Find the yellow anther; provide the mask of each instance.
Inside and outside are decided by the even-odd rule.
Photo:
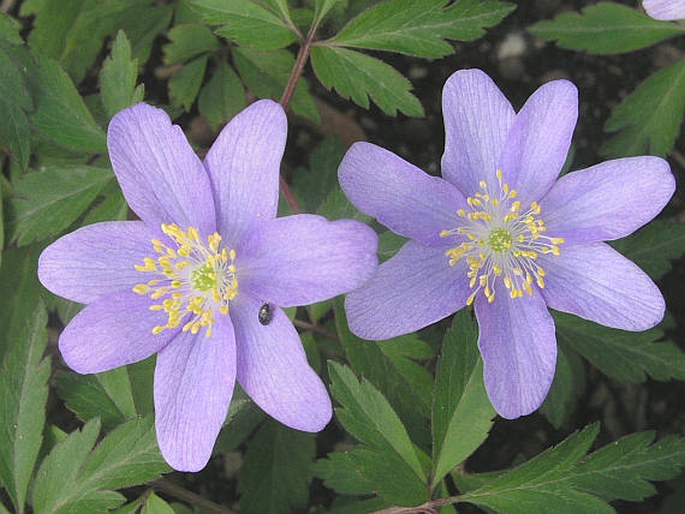
[[[146,284],[137,284],[137,285],[133,287],[133,291],[138,294],[142,295],[146,295],[150,290],[150,287]]]

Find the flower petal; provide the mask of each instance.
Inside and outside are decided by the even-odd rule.
[[[667,162],[659,157],[644,156],[612,160],[563,176],[541,201],[542,214],[549,236],[564,238],[567,243],[588,243],[619,238],[628,235],[655,217],[669,201],[675,189],[675,182]]]
[[[456,71],[447,81],[444,87],[442,101],[445,124],[445,149],[442,161],[442,173],[445,178],[459,189],[464,195],[469,196],[480,190],[478,181],[485,180],[490,183],[495,183],[495,174],[508,132],[514,122],[515,114],[512,106],[490,77],[480,70],[472,69]]]
[[[333,414],[330,399],[322,381],[309,365],[298,334],[290,321],[280,308],[273,306],[273,317],[267,325],[262,325],[258,320],[258,313],[262,303],[243,293],[231,305],[231,316],[235,326],[237,346],[237,379],[249,396],[268,414],[285,425],[295,429],[311,432],[321,431],[328,423]]]
[[[578,93],[576,87],[568,80],[556,80],[545,84],[539,88],[531,96],[518,114],[508,135],[499,164],[504,176],[504,181],[518,191],[518,199],[525,206],[540,199],[553,185],[566,160],[578,114]]]
[[[685,1],[681,0],[643,0],[643,6],[648,15],[653,18],[659,20],[676,20],[685,19]]]
[[[199,229],[203,234],[215,232],[215,214],[209,179],[203,165],[190,146],[179,126],[171,124],[169,116],[161,109],[140,103],[120,112],[112,118],[108,130],[108,149],[113,168],[127,201],[135,213],[150,226],[158,227],[162,223],[178,223],[185,228],[189,225]]]
[[[354,144],[347,152],[340,166],[338,174],[341,187],[349,199],[359,210],[376,218],[380,222],[398,234],[414,239],[427,245],[436,246],[446,243],[439,235],[441,230],[453,228],[457,222],[456,211],[461,208],[467,208],[466,201],[459,191],[446,181],[437,177],[433,177],[389,151],[372,144],[361,142]]]
[[[625,330],[640,331],[653,327],[663,319],[665,308],[664,300],[658,288],[640,268],[604,243],[597,243],[589,245],[576,245],[563,248],[559,257],[543,256],[540,263],[547,273],[545,288],[541,291],[550,308],[574,314],[586,319],[611,327]]]
[[[484,363],[484,376],[487,393],[498,414],[507,419],[513,419],[531,413],[539,407],[548,393],[555,373],[557,351],[554,322],[541,295],[536,293],[532,296],[512,299],[507,295],[499,295],[491,305],[483,295],[479,295],[475,303],[475,309],[480,331],[478,343]]]
[[[357,221],[349,220],[329,221],[320,216],[303,214],[275,219],[264,225],[239,250],[240,260],[238,264],[240,288],[255,297],[270,301],[280,306],[304,305],[324,300],[355,289],[371,277],[377,268],[377,235],[371,228]]]
[[[130,288],[146,278],[134,268],[134,264],[142,264],[145,257],[150,255],[152,249],[150,240],[153,235],[143,222],[132,221],[128,222],[105,222],[86,226],[62,237],[46,248],[39,257],[38,266],[38,277],[42,284],[53,293],[78,303],[89,303],[104,295]]]
[[[466,264],[461,260],[454,266],[449,266],[449,259],[442,249],[427,247],[409,240],[396,255],[381,265],[376,275],[367,283],[347,296],[345,306],[349,324],[351,331],[360,337],[372,340],[387,339],[418,330],[438,321],[462,308],[472,291],[468,286],[468,282]]]
[[[158,354],[154,380],[154,396],[157,438],[160,449],[166,461],[175,469],[181,471],[198,471],[204,468],[211,456],[213,447],[227,414],[234,387],[236,372],[236,355],[234,329],[229,316],[217,315],[212,334],[208,339],[202,331],[194,335],[189,332],[182,332]]]
[[[270,100],[261,100],[251,105],[234,117],[224,128],[208,153],[205,162],[215,195],[219,231],[231,244],[236,245],[251,231],[253,226],[261,222],[271,220],[277,214],[280,163],[284,152],[287,134],[287,118],[280,105]]]
[[[121,291],[100,298],[88,306],[73,318],[61,334],[59,340],[59,349],[67,365],[76,372],[85,374],[102,372],[142,360],[159,351],[177,334],[179,330],[165,330],[154,336],[152,330],[155,326],[166,324],[166,313],[149,311],[149,306],[154,302],[148,297],[139,295],[131,291]]]

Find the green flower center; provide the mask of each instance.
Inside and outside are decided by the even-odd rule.
[[[487,243],[491,250],[495,251],[500,253],[506,251],[511,248],[512,244],[512,237],[510,232],[502,228],[494,228],[490,233]]]

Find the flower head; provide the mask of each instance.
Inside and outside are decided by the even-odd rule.
[[[635,331],[647,329],[662,320],[665,304],[657,287],[639,268],[602,242],[626,236],[656,216],[674,192],[674,180],[666,160],[647,156],[613,160],[557,178],[566,159],[577,117],[577,89],[566,80],[551,81],[538,89],[517,114],[489,77],[479,70],[461,70],[449,77],[443,92],[446,139],[441,178],[432,177],[388,151],[367,143],[357,143],[348,151],[339,169],[340,185],[355,206],[409,240],[396,255],[381,265],[375,277],[345,299],[350,330],[364,338],[378,340],[416,331],[473,303],[480,330],[478,343],[484,362],[485,385],[492,403],[501,416],[512,419],[534,411],[544,399],[554,376],[557,352],[554,325],[548,307],[573,314],[612,327]]]
[[[157,439],[164,457],[177,470],[197,471],[205,466],[226,416],[236,379],[251,398],[271,416],[290,427],[306,431],[319,431],[331,420],[331,403],[322,381],[309,366],[297,332],[280,307],[304,305],[350,291],[368,279],[376,268],[377,237],[369,227],[351,220],[329,221],[313,214],[276,218],[280,162],[286,142],[287,122],[284,111],[277,103],[262,99],[238,114],[223,130],[201,163],[180,130],[162,110],[140,103],[115,115],[108,129],[108,144],[112,166],[126,199],[141,221],[108,222],[89,225],[59,239],[43,252],[39,261],[39,280],[54,293],[87,306],[65,327],[58,345],[66,364],[79,373],[95,373],[132,363],[158,352],[154,382]]]
[[[685,0],[643,0],[643,6],[648,15],[654,19],[667,21],[685,19]]]

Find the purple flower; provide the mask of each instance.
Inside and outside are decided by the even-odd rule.
[[[154,381],[157,438],[164,458],[177,470],[196,471],[205,466],[226,416],[236,378],[248,395],[267,413],[289,427],[305,431],[319,431],[329,422],[332,412],[328,394],[318,375],[310,368],[296,330],[281,308],[312,303],[352,290],[370,277],[376,268],[377,239],[373,230],[353,220],[330,221],[315,215],[297,215],[276,219],[280,162],[286,142],[287,119],[279,104],[264,99],[248,107],[224,128],[202,164],[181,132],[162,110],[140,103],[115,115],[108,128],[108,145],[112,166],[128,203],[142,221],[108,222],[89,225],[59,239],[40,255],[38,276],[45,287],[62,297],[88,305],[65,328],[58,343],[65,362],[78,373],[97,373],[144,359],[158,352]]]
[[[676,20],[685,19],[685,0],[643,0],[643,6],[648,15],[653,18],[659,20]]]
[[[410,239],[393,258],[382,264],[374,278],[345,299],[350,330],[365,339],[382,340],[418,330],[472,303],[480,327],[479,346],[484,362],[485,386],[498,414],[511,419],[534,411],[545,398],[554,376],[557,352],[554,323],[547,307],[566,312],[612,327],[635,331],[647,329],[662,320],[665,306],[657,286],[636,266],[602,242],[626,236],[655,217],[674,193],[674,179],[665,160],[648,156],[612,160],[556,179],[566,159],[577,117],[577,89],[566,80],[551,81],[538,89],[517,114],[491,79],[479,70],[461,70],[450,76],[443,93],[446,139],[441,178],[433,177],[386,150],[367,143],[357,143],[348,151],[339,169],[340,184],[353,204],[397,233]]]

